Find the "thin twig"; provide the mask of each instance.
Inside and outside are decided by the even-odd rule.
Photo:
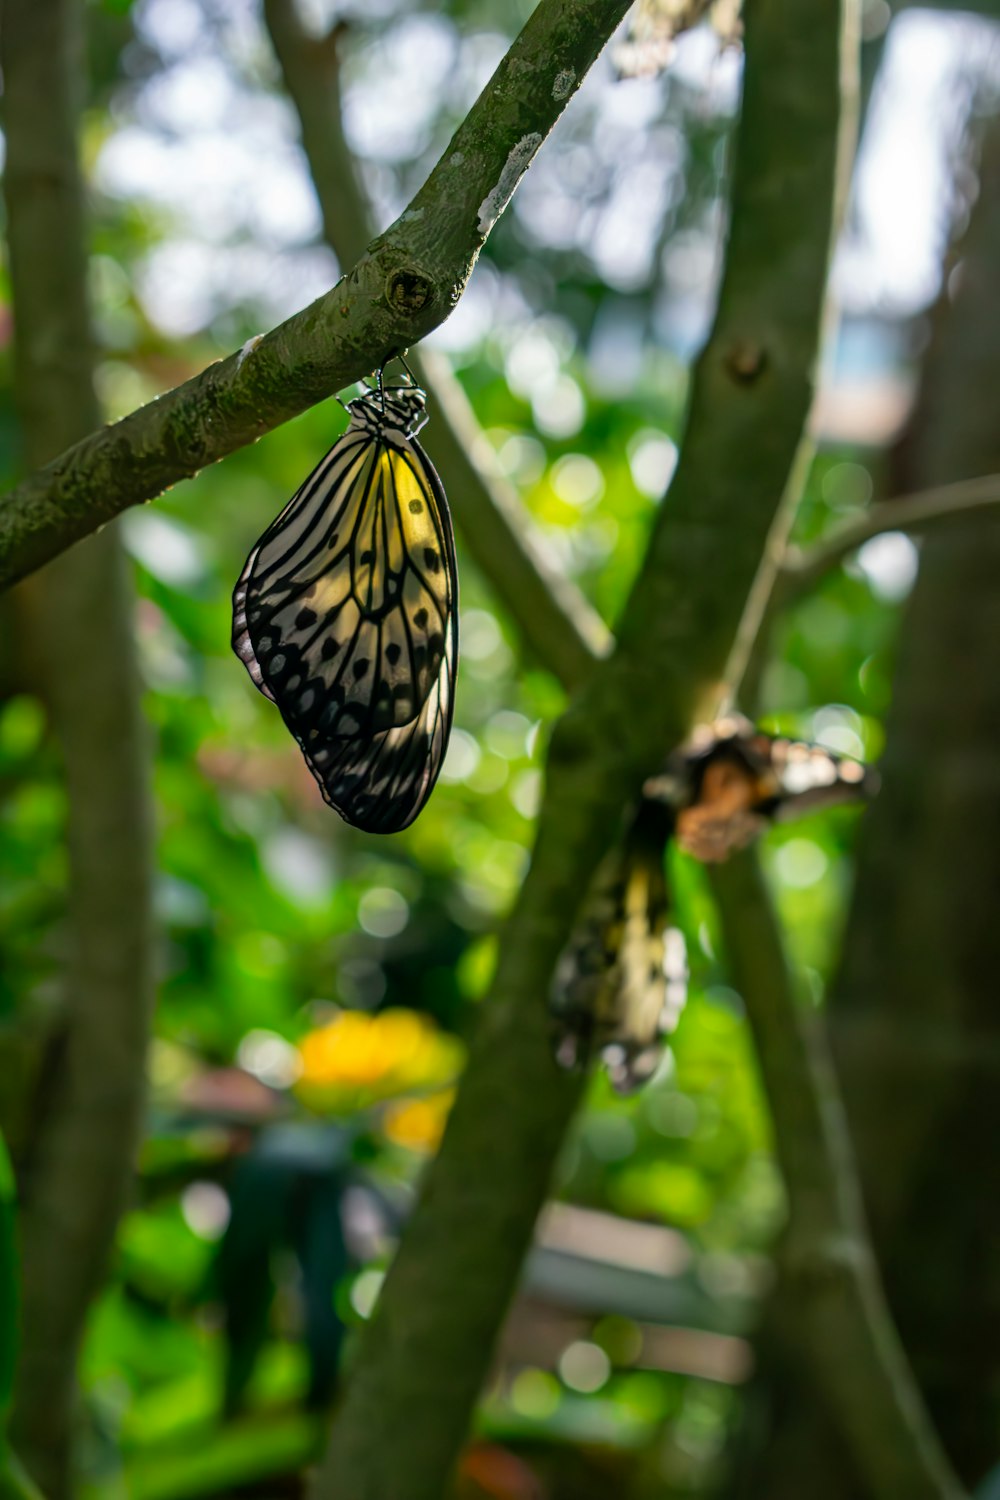
[[[874,537],[895,531],[920,533],[955,524],[983,512],[988,514],[1000,501],[1000,476],[988,475],[878,502],[868,511],[843,523],[826,537],[804,549],[784,544],[784,538],[775,538],[756,586],[757,608],[747,610],[730,670],[730,681],[744,711],[754,717],[763,674],[769,657],[774,626],[778,616],[810,593],[850,555]]]
[[[783,560],[776,587],[775,607],[783,609],[810,591],[849,556],[874,537],[890,532],[920,533],[966,520],[982,512],[988,512],[1000,505],[1000,476],[995,474],[942,486],[879,502],[860,515],[847,521],[816,543],[806,548],[789,548]]]

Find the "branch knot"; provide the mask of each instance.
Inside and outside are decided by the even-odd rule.
[[[766,367],[767,359],[765,350],[758,344],[749,340],[739,340],[731,345],[725,356],[725,367],[733,380],[742,385],[749,385],[754,383]]]
[[[386,282],[385,293],[389,305],[396,311],[403,314],[410,315],[423,311],[433,302],[436,288],[430,278],[416,267],[404,267],[391,273]]]

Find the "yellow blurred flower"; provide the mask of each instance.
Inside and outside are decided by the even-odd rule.
[[[357,1102],[359,1093],[364,1099],[378,1099],[412,1089],[450,1082],[461,1066],[464,1051],[457,1039],[441,1031],[430,1017],[415,1011],[399,1008],[372,1015],[360,1011],[342,1010],[328,1023],[308,1033],[299,1044],[301,1071],[295,1091],[314,1108],[333,1107]]]
[[[447,1090],[427,1097],[401,1102],[388,1107],[384,1119],[385,1135],[395,1143],[416,1151],[431,1152],[438,1146],[454,1096],[454,1090]]]

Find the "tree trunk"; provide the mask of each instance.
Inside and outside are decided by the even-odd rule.
[[[13,1444],[51,1500],[68,1493],[76,1359],[88,1306],[102,1283],[118,1217],[131,1179],[142,1108],[151,989],[149,804],[147,759],[132,636],[132,598],[119,538],[110,528],[21,585],[15,606],[33,672],[63,753],[68,792],[69,887],[63,977],[64,1007],[32,1112],[32,1134],[21,1162],[22,1341],[12,1425]],[[16,394],[26,461],[31,467],[46,462],[99,423],[87,298],[83,187],[77,160],[77,93],[83,77],[77,0],[4,0],[2,42],[7,163],[5,178],[15,329]]]
[[[939,1432],[961,1478],[974,1485],[996,1459],[1000,1412],[1000,1287],[995,1272],[995,1248],[1000,1238],[1000,1195],[983,1187],[995,1175],[996,1101],[1000,1094],[1000,1016],[997,1011],[1000,930],[995,911],[1000,872],[1000,523],[982,516],[931,535],[923,542],[919,577],[903,625],[883,767],[883,790],[864,821],[854,902],[830,1010],[834,1047],[860,1163],[867,1205],[893,1311]],[[995,126],[982,154],[980,199],[960,252],[957,293],[939,307],[915,411],[894,457],[893,490],[903,492],[1000,470],[1000,439],[995,396],[1000,374],[1000,131]],[[764,1453],[745,1492],[774,1500],[838,1500],[863,1493],[818,1402],[791,1371],[773,1363],[750,1420]],[[780,1298],[764,1346],[780,1341]]]

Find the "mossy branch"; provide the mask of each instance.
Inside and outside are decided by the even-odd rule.
[[[420,191],[397,221],[371,244],[347,275],[313,304],[177,388],[77,444],[9,493],[0,504],[0,588],[22,577],[132,505],[148,500],[371,372],[437,327],[457,304],[482,245],[531,160],[627,9],[630,0],[541,0]]]

